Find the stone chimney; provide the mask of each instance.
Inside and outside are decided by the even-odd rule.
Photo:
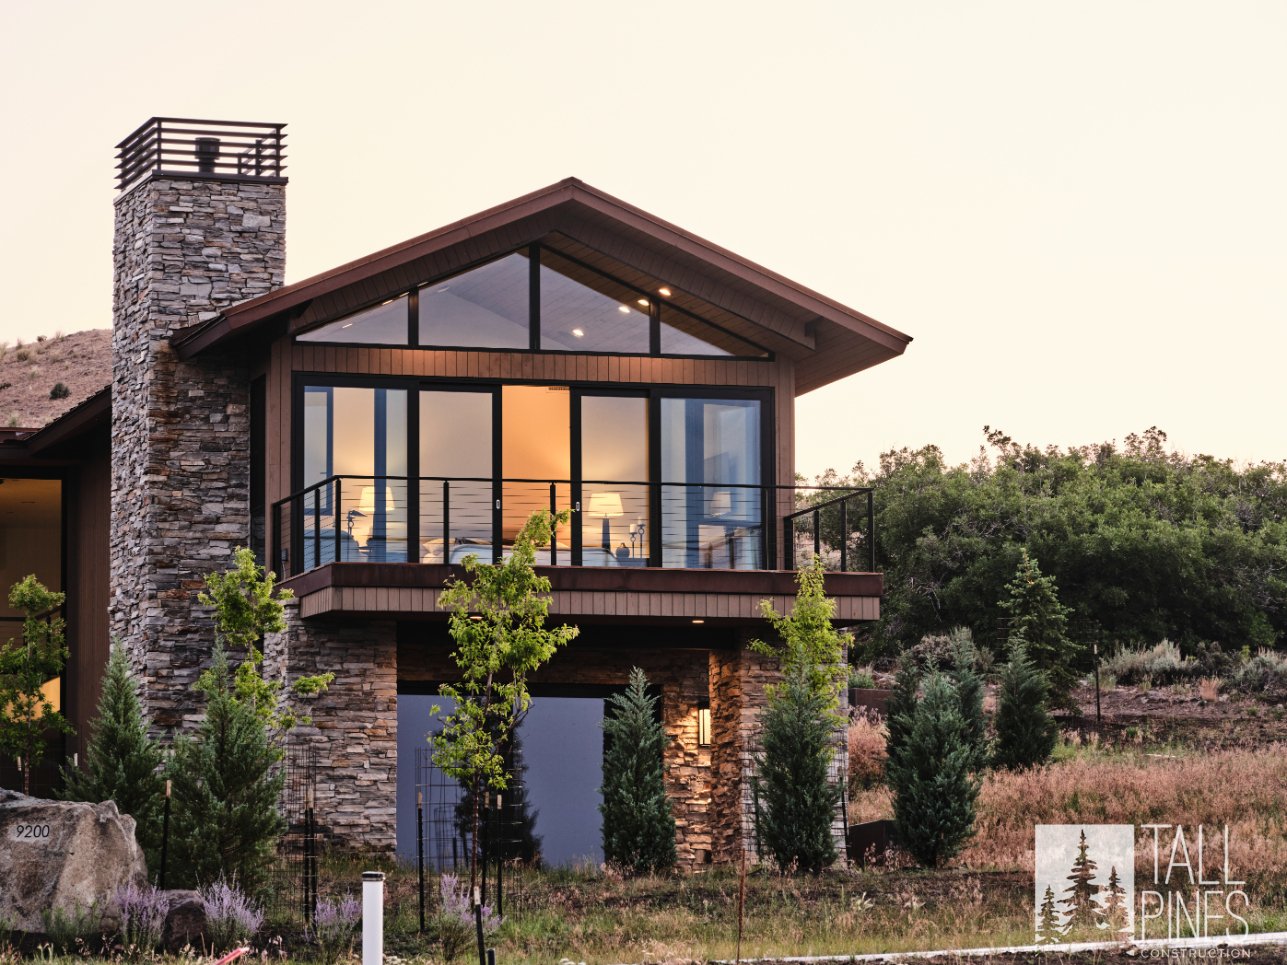
[[[241,350],[208,353],[191,362],[180,362],[170,345],[171,335],[234,304],[266,293],[283,285],[285,257],[284,125],[151,118],[118,146],[118,196],[115,203],[110,578],[112,635],[123,642],[143,683],[143,700],[157,727],[183,726],[195,717],[191,686],[209,657],[213,642],[209,616],[196,600],[205,573],[228,566],[232,551],[250,540],[249,467],[250,418],[248,364]]]

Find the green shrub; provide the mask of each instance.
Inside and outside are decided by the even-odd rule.
[[[1011,652],[1010,659],[1002,670],[995,723],[996,741],[993,762],[998,768],[1023,769],[1039,765],[1049,760],[1057,741],[1058,729],[1048,710],[1048,684],[1044,674],[1034,666],[1028,657],[1024,646],[1020,642]]]
[[[836,725],[825,696],[814,686],[815,674],[806,662],[790,667],[782,684],[772,691],[763,721],[762,752],[753,782],[756,803],[755,822],[759,844],[783,871],[797,870],[819,873],[837,858],[831,827],[842,789],[832,782],[829,771]]]
[[[848,675],[848,687],[852,689],[872,689],[876,687],[876,682],[874,676],[870,667],[850,667]]]
[[[53,386],[50,391],[49,397],[54,400],[58,400],[66,398],[71,394],[69,389],[64,383],[60,381]]]
[[[973,767],[975,750],[970,743],[960,709],[960,697],[950,679],[936,672],[926,679],[923,693],[910,717],[903,722],[904,736],[898,749],[892,749],[886,769],[894,795],[895,832],[901,845],[921,864],[935,868],[956,854],[973,831],[976,801],[980,786]]]
[[[47,937],[56,952],[67,955],[84,953],[88,942],[99,935],[103,915],[99,903],[95,902],[87,906],[78,904],[72,906],[47,908],[41,911],[42,926]]]
[[[1150,648],[1122,649],[1102,663],[1101,671],[1114,677],[1117,683],[1127,686],[1150,684],[1156,686],[1166,686],[1194,681],[1207,674],[1202,664],[1195,660],[1184,657],[1177,645],[1168,640],[1164,640]]]
[[[1238,668],[1228,679],[1228,686],[1240,693],[1274,702],[1287,698],[1287,656],[1266,649],[1262,649]]]
[[[636,667],[631,670],[627,690],[610,696],[603,726],[607,742],[603,763],[602,802],[599,807],[603,818],[602,830],[605,861],[631,874],[646,874],[672,867],[676,861],[675,823],[665,789],[663,773],[663,751],[668,741],[657,715],[657,698],[648,693],[648,681],[643,671]]]
[[[1046,673],[1050,686],[1051,702],[1056,705],[1073,707],[1071,692],[1079,681],[1078,664],[1085,649],[1068,637],[1067,628],[1071,610],[1060,602],[1055,578],[1042,573],[1037,560],[1024,548],[1013,578],[1006,587],[1006,595],[999,604],[1009,617],[1008,646],[1022,641],[1035,665]]]

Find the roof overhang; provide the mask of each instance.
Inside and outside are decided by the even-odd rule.
[[[761,330],[762,342],[797,361],[797,392],[804,392],[903,353],[911,337],[582,182],[571,178],[471,217],[240,304],[176,333],[172,341],[177,353],[185,360],[266,326],[300,328],[321,317],[334,317],[346,308],[506,252],[557,232],[744,318]]]

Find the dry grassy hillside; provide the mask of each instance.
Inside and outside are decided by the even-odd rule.
[[[66,335],[56,335],[32,341],[21,340],[15,344],[0,344],[0,426],[40,428],[107,386],[111,380],[111,329],[94,329]],[[59,384],[66,388],[67,394],[60,392],[51,395]]]

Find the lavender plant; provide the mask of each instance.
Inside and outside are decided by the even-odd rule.
[[[455,875],[443,874],[439,883],[441,906],[433,919],[433,927],[442,948],[444,959],[450,961],[458,957],[469,945],[475,934],[475,913],[468,888],[463,886]],[[484,937],[489,936],[499,928],[503,921],[502,917],[494,914],[490,906],[485,905],[481,908]]]
[[[313,928],[321,960],[326,965],[331,965],[350,956],[361,918],[361,904],[352,894],[341,898],[319,900],[316,909]]]
[[[239,943],[251,940],[259,930],[264,918],[262,911],[234,884],[221,879],[199,891],[207,919],[208,932],[207,937],[213,951],[227,951]]]
[[[165,893],[150,884],[139,886],[131,882],[118,888],[112,899],[121,920],[120,935],[126,955],[130,957],[146,956],[156,950],[161,943],[168,904]]]

